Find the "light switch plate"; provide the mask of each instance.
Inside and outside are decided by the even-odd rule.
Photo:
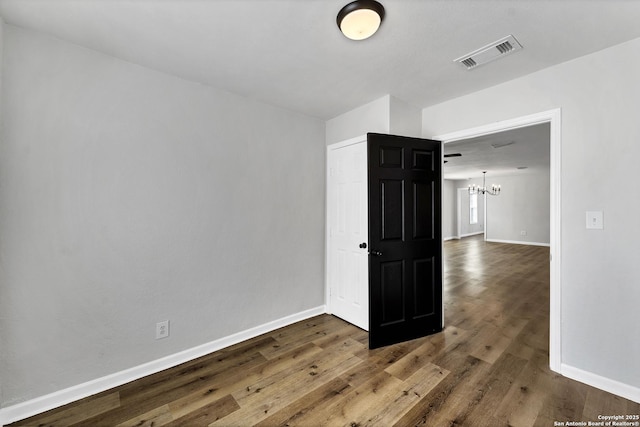
[[[586,211],[586,229],[603,229],[603,211]]]

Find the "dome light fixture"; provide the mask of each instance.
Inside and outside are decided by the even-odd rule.
[[[385,15],[384,7],[378,2],[374,0],[357,0],[348,4],[341,9],[337,16],[337,24],[343,34],[348,38],[354,40],[363,40],[369,38],[377,31]]]

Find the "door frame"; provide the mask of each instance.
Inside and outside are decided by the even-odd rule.
[[[330,217],[329,194],[328,190],[329,186],[330,173],[329,156],[330,151],[343,148],[352,145],[360,143],[367,143],[367,135],[365,134],[336,143],[331,144],[327,146],[325,154],[325,254],[324,258],[325,263],[324,268],[325,298],[325,311],[328,315],[333,313],[333,308],[331,305],[329,274],[329,255],[330,244],[329,221]]]
[[[496,122],[430,137],[428,138],[442,141],[444,149],[444,144],[464,139],[478,137],[534,125],[546,123],[550,123],[550,324],[549,365],[551,370],[561,374],[562,352],[562,338],[561,323],[562,317],[561,254],[561,134],[561,107],[533,114]]]

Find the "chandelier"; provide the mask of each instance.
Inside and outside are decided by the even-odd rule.
[[[479,194],[483,194],[481,195],[487,194],[496,196],[500,194],[501,189],[501,185],[492,184],[491,188],[486,188],[486,171],[483,171],[483,183],[482,187],[474,185],[469,185],[468,190],[470,195]]]

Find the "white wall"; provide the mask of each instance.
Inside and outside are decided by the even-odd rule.
[[[326,122],[326,144],[328,145],[370,133],[381,133],[417,137],[421,137],[421,110],[393,96],[386,95],[376,100],[335,117]]]
[[[331,119],[326,122],[326,144],[329,145],[366,134],[370,132],[381,133],[390,133],[390,96],[386,95],[378,99],[362,106]]]
[[[421,138],[421,109],[413,106],[391,95],[390,100],[390,128],[389,133],[397,135]]]
[[[156,72],[25,30],[6,25],[4,33],[4,53],[2,113],[5,120],[0,147],[0,317],[2,406],[7,406],[206,343],[252,327],[324,304],[324,122]],[[171,337],[155,341],[155,322],[170,319]]]
[[[496,177],[492,180],[501,185],[501,193],[498,197],[487,196],[487,222],[486,239],[492,241],[520,242],[538,244],[550,244],[550,185],[549,174],[548,170],[532,174]],[[527,235],[521,235],[522,230]]]
[[[423,109],[423,136],[429,137],[558,108],[562,108],[561,221],[561,308],[562,364],[592,375],[634,388],[636,396],[640,396],[640,331],[637,320],[637,305],[640,300],[640,265],[637,261],[637,243],[640,238],[640,229],[637,225],[637,213],[640,209],[640,197],[629,197],[628,189],[619,183],[634,182],[637,172],[637,161],[640,156],[640,129],[637,116],[640,108],[640,38],[479,92]],[[605,230],[585,230],[585,213],[589,210],[604,210]]]

